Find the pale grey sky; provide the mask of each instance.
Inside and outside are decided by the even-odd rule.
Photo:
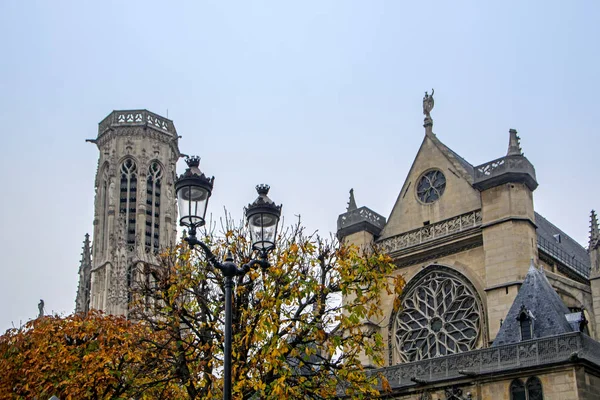
[[[262,1],[126,2],[0,1],[0,125],[2,129],[0,236],[2,267],[0,285],[0,331],[36,316],[39,298],[45,299],[47,311],[73,312],[82,239],[92,229],[94,182],[98,153],[96,147],[83,141],[97,135],[97,123],[114,109],[144,108],[172,118],[179,133],[182,153],[201,155],[203,171],[217,177],[209,211],[220,216],[224,205],[238,218],[242,216],[242,207],[255,198],[254,184],[270,183],[272,199],[283,204],[287,221],[300,213],[308,229],[318,229],[324,234],[334,230],[338,214],[344,211],[350,187],[354,187],[358,203],[388,216],[423,136],[421,102],[424,91],[435,87],[434,130],[441,140],[475,165],[506,154],[509,127],[520,131],[524,153],[535,166],[540,185],[534,194],[536,210],[585,245],[587,240],[590,209],[600,207],[597,116],[600,62],[598,47],[600,2],[594,1],[424,1]]]

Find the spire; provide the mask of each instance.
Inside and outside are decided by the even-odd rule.
[[[590,231],[589,246],[589,250],[592,250],[597,247],[600,243],[600,234],[597,217],[595,210],[591,210],[590,223]]]
[[[91,266],[91,247],[88,233],[86,233],[84,238],[84,242],[82,250],[83,250],[82,255],[81,265],[83,266],[85,264],[90,264]]]
[[[350,195],[349,201],[347,207],[347,212],[349,212],[357,209],[357,205],[354,196],[354,192],[353,188],[349,191]]]
[[[433,122],[430,114],[434,106],[434,98],[433,100],[434,88],[430,96],[426,90],[423,100],[423,113],[425,116],[424,121],[424,125],[426,134],[432,134],[432,130]]]
[[[520,146],[520,138],[518,135],[517,131],[514,129],[509,129],[509,144],[507,154],[507,156],[519,155],[523,155],[522,150]]]
[[[91,275],[92,263],[92,254],[89,236],[86,232],[82,250],[82,256],[79,269],[79,281],[76,299],[76,305],[75,312],[87,312],[89,308],[90,296]]]

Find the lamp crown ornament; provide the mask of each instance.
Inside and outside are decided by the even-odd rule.
[[[256,189],[259,195],[267,195],[270,189],[270,186],[266,184],[260,184],[256,186]]]
[[[189,167],[197,167],[199,166],[200,158],[199,156],[189,156],[191,157],[186,157],[186,159],[185,160]]]
[[[190,156],[185,159],[188,166],[187,170],[176,180],[182,180],[185,178],[200,177],[212,190],[214,182],[214,176],[209,178],[199,169],[200,157],[198,156]]]
[[[280,213],[282,205],[277,206],[268,196],[268,193],[270,189],[270,186],[266,184],[260,184],[256,186],[256,190],[259,196],[254,202],[248,205],[247,210],[251,210],[257,207],[266,207],[275,210]]]

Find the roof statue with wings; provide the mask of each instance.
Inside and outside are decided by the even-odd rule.
[[[433,100],[434,88],[430,96],[426,91],[423,100],[423,114],[425,115],[424,122],[424,126],[426,129],[426,133],[432,133],[431,131],[433,123],[432,119],[430,114],[434,106],[434,98]]]
[[[430,117],[430,113],[434,107],[434,98],[433,100],[434,89],[432,89],[432,92],[430,96],[426,90],[423,100],[423,113],[426,117]]]

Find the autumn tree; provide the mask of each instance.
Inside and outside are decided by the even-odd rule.
[[[53,394],[63,400],[72,399],[131,399],[181,398],[185,395],[169,375],[161,375],[157,372],[165,369],[157,367],[162,363],[161,355],[154,346],[149,345],[152,341],[161,340],[146,324],[131,322],[120,316],[111,316],[92,311],[88,315],[77,314],[66,317],[52,316],[41,317],[31,321],[19,329],[10,329],[0,337],[0,399],[49,399]]]
[[[364,398],[377,393],[373,384],[375,378],[365,374],[359,359],[362,352],[378,363],[382,362],[383,339],[378,332],[364,328],[364,321],[379,323],[382,319],[380,293],[399,293],[403,285],[402,277],[391,278],[394,267],[390,258],[370,248],[364,251],[313,235],[307,235],[299,223],[280,235],[275,252],[271,255],[269,268],[255,268],[235,279],[233,313],[232,374],[234,399],[326,399],[342,394],[355,398]],[[222,397],[224,291],[222,275],[199,250],[191,250],[184,244],[164,253],[156,266],[146,265],[138,271],[131,316],[146,323],[163,338],[152,342],[156,352],[165,355],[163,367],[172,372],[189,399],[209,399]],[[236,262],[245,263],[251,259],[247,231],[227,221],[221,235],[205,231],[203,239],[220,258],[231,252]]]

